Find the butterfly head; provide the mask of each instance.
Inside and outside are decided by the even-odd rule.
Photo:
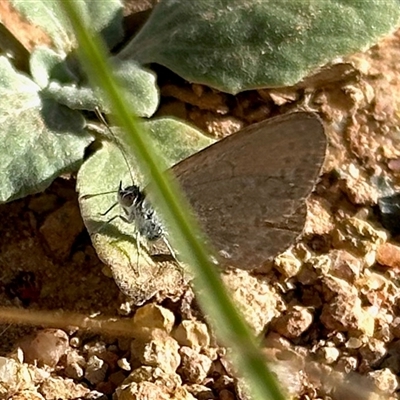
[[[131,208],[132,206],[136,206],[141,203],[144,199],[144,195],[143,193],[137,185],[134,185],[128,186],[124,188],[122,187],[122,183],[121,181],[119,186],[118,193],[118,203],[124,208]]]

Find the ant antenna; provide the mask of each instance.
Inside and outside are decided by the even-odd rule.
[[[128,159],[123,148],[123,147],[115,134],[114,134],[109,125],[105,119],[99,108],[99,107],[96,106],[94,110],[96,115],[100,121],[106,128],[109,132],[110,134],[113,138],[119,149],[120,150],[123,157],[128,168],[131,180],[131,183],[134,184],[135,182],[130,166]]]

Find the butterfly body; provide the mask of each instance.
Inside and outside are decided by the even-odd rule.
[[[125,216],[120,217],[128,223],[134,223],[137,233],[142,237],[151,242],[159,240],[163,238],[165,234],[165,230],[156,212],[147,199],[144,192],[136,185],[131,185],[124,188],[122,186],[122,182],[120,182],[117,196],[118,202],[124,212]]]

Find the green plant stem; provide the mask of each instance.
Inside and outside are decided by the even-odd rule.
[[[209,258],[210,252],[199,238],[199,231],[195,222],[188,211],[190,207],[181,195],[177,184],[169,175],[164,173],[158,159],[154,157],[151,144],[146,136],[141,133],[118,88],[118,84],[111,73],[111,69],[107,62],[105,48],[97,37],[84,26],[73,0],[60,0],[59,3],[69,17],[80,45],[79,49],[82,62],[93,84],[98,86],[107,95],[117,123],[128,133],[123,139],[131,151],[128,155],[134,157],[153,182],[154,195],[158,200],[157,204],[169,226],[173,243],[179,251],[182,257],[194,270],[196,278],[194,283],[202,307],[221,341],[231,348],[236,367],[246,377],[251,391],[256,399],[275,399],[280,400],[284,398],[266,365],[265,361],[248,327],[234,306]]]

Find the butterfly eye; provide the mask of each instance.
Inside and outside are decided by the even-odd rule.
[[[139,189],[136,185],[131,185],[133,186],[129,186],[124,189],[120,188],[118,191],[118,201],[121,206],[125,208],[125,207],[128,208],[132,206],[137,203],[140,199],[141,195],[141,193]]]
[[[120,205],[124,208],[128,208],[132,206],[134,199],[133,195],[125,192],[121,193],[122,192],[118,193],[118,201]]]

